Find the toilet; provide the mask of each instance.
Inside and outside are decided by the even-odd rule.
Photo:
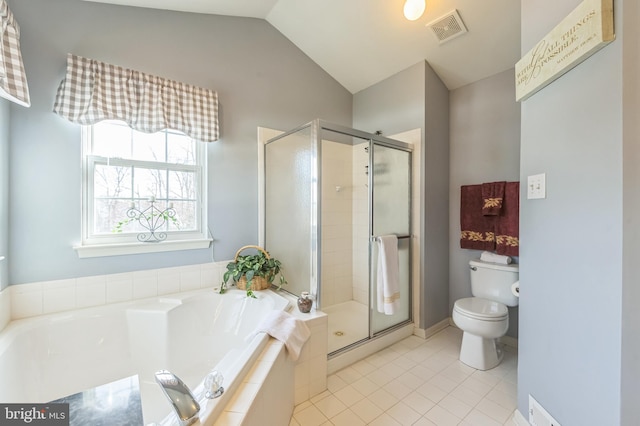
[[[470,260],[471,289],[474,297],[460,299],[455,302],[452,315],[453,322],[463,331],[463,336],[460,354],[460,361],[478,370],[486,370],[496,367],[502,360],[503,355],[502,351],[496,344],[496,339],[505,335],[508,329],[509,321],[508,307],[517,306],[519,299],[511,292],[511,286],[519,280],[518,264],[500,264],[485,262],[478,260]]]

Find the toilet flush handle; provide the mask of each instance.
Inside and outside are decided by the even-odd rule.
[[[470,266],[470,269],[473,271],[477,271],[477,267],[473,266]]]

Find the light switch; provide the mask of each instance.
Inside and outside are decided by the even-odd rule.
[[[546,178],[546,174],[541,174],[528,176],[527,183],[527,199],[542,199],[546,198],[546,187],[545,182]]]

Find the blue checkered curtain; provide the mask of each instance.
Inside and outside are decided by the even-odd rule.
[[[30,100],[28,87],[21,54],[19,40],[20,33],[19,26],[9,8],[5,0],[0,0],[0,97],[8,99],[18,104],[26,107],[30,107]]]
[[[133,129],[149,133],[167,129],[178,130],[197,140],[207,142],[216,141],[219,137],[217,92],[201,88],[86,58],[68,54],[66,76],[59,86],[53,112],[75,123],[85,125],[91,125],[103,120],[120,120],[126,122]]]

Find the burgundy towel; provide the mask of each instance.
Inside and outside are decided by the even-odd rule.
[[[515,256],[519,256],[519,205],[520,197],[519,192],[520,186],[520,182],[508,182],[505,186],[505,194],[502,211],[497,220],[495,228],[496,242],[496,252],[502,255]]]
[[[460,248],[469,249],[484,250],[495,251],[495,246],[494,222],[496,218],[493,216],[483,216],[482,213],[483,200],[482,195],[482,185],[461,186],[460,222],[461,228]]]
[[[482,195],[483,201],[482,214],[492,216],[499,215],[503,205],[504,192],[506,181],[498,181],[500,182],[482,183]]]

